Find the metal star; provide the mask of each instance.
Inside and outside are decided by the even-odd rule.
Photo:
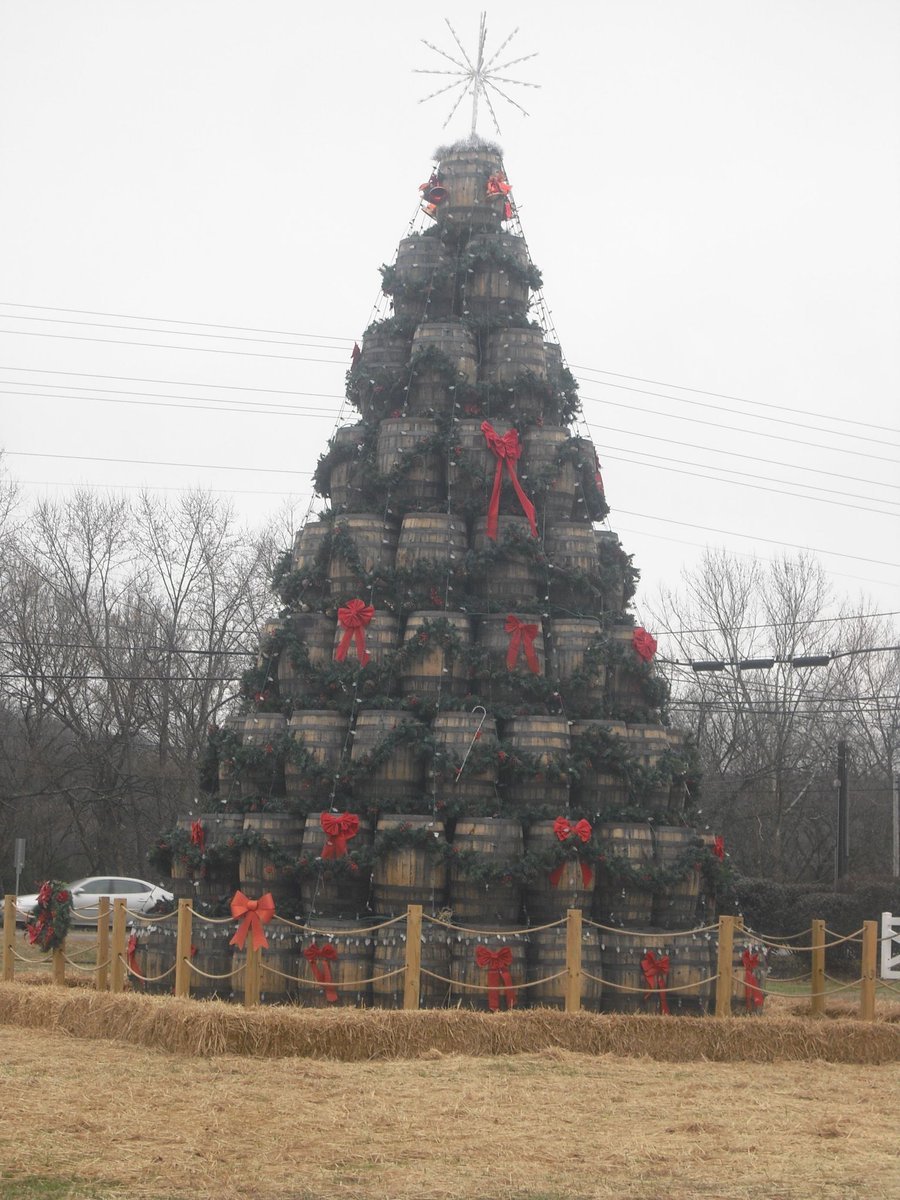
[[[447,18],[446,23],[462,57],[462,61],[424,39],[422,43],[455,66],[456,70],[415,69],[414,73],[456,76],[455,80],[420,100],[419,104],[442,94],[461,89],[443,126],[447,126],[467,94],[472,95],[472,118],[470,136],[475,137],[478,112],[479,97],[483,96],[497,133],[501,132],[489,92],[494,92],[526,116],[528,112],[497,84],[501,83],[536,88],[541,85],[507,77],[498,73],[512,66],[537,56],[537,52],[502,62],[496,61],[518,31],[518,27],[509,34],[489,59],[485,62],[486,14],[481,13],[477,50],[474,64],[464,49],[458,36]]]

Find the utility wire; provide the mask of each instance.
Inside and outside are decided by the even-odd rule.
[[[345,359],[321,359],[302,356],[289,356],[260,352],[227,350],[216,347],[194,347],[131,341],[119,339],[85,337],[76,335],[18,330],[0,329],[0,333],[12,336],[25,336],[40,337],[96,343],[102,343],[133,347],[182,351],[189,352],[273,359],[286,361],[328,363],[335,365],[344,365]]]

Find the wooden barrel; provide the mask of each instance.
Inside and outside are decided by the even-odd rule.
[[[190,963],[190,997],[197,1000],[234,1000],[237,988],[237,977],[234,973],[237,965],[230,940],[234,934],[236,926],[230,922],[224,925],[195,921],[192,929]]]
[[[653,924],[668,930],[688,930],[694,928],[697,923],[701,885],[701,871],[692,860],[692,850],[699,850],[700,840],[695,830],[677,826],[654,827],[655,839],[655,854],[657,866],[667,870],[682,869],[679,880],[655,895],[653,910]]]
[[[219,751],[218,776],[218,791],[220,803],[226,803],[240,796],[240,786],[235,774],[234,761],[231,755],[230,747],[227,743],[220,746]],[[221,731],[229,735],[228,742],[235,744],[239,744],[243,729],[244,716],[229,716],[221,722]]]
[[[380,817],[377,825],[375,850],[376,856],[372,878],[373,886],[372,901],[375,911],[390,916],[402,914],[411,903],[421,904],[426,912],[433,914],[443,906],[446,888],[447,872],[444,857],[439,853],[432,853],[419,845],[398,845],[379,854],[378,835],[394,836],[400,831],[426,831],[427,836],[434,835],[434,842],[440,851],[446,840],[444,825],[431,817],[408,814],[391,814]]]
[[[487,381],[507,385],[520,385],[524,376],[546,384],[547,374],[543,335],[539,328],[523,328],[505,328],[490,333],[487,337],[481,365],[481,378]]]
[[[298,987],[297,1002],[304,1007],[362,1007],[370,1004],[373,969],[374,938],[369,929],[354,920],[343,920],[335,918],[318,918],[311,922],[300,942],[298,975],[303,982]],[[327,993],[327,983],[316,979],[312,964],[304,952],[312,946],[321,947],[332,946],[336,957],[327,959],[320,957],[313,961],[323,975],[326,963],[331,980],[335,985],[335,998],[329,999]]]
[[[353,790],[358,807],[373,810],[386,807],[396,810],[411,802],[420,801],[423,793],[424,777],[424,761],[417,745],[401,742],[392,748],[386,760],[366,769],[354,779]],[[393,734],[401,723],[410,721],[409,714],[403,711],[366,709],[358,713],[353,734],[351,761],[354,766],[368,763],[368,756],[377,750],[380,744]]]
[[[574,519],[603,520],[607,516],[608,510],[596,448],[589,439],[577,437],[572,439],[577,449],[574,465],[576,476],[576,498],[572,513]]]
[[[428,320],[420,323],[413,338],[411,370],[408,398],[408,410],[410,414],[439,414],[453,412],[462,388],[475,383],[477,368],[475,339],[467,327],[457,318],[441,320]],[[438,362],[430,361],[428,357],[417,359],[424,351],[436,351],[441,356]]]
[[[521,885],[517,871],[524,857],[524,839],[521,823],[507,818],[477,818],[463,817],[458,820],[452,840],[449,877],[449,903],[455,923],[483,925],[515,924],[521,917]],[[509,869],[498,878],[479,878],[478,869],[488,867],[500,871]]]
[[[714,972],[710,946],[704,935],[686,938],[673,938],[669,932],[649,930],[635,933],[601,931],[601,957],[604,985],[602,1011],[660,1013],[661,1003],[658,990],[650,991],[641,966],[641,960],[649,950],[658,958],[669,955],[666,1000],[671,1015],[700,1015],[710,1012],[714,1006],[714,983],[708,979]],[[689,990],[668,991],[669,988],[689,988]]]
[[[383,569],[390,570],[394,565],[398,534],[397,526],[381,514],[354,513],[341,516],[335,523],[335,528],[352,540],[359,559],[359,568],[338,550],[332,556],[329,571],[331,583],[331,593],[340,604],[361,595],[366,588],[364,575],[369,575]]]
[[[663,757],[669,747],[669,731],[660,726],[645,724],[629,724],[627,734],[628,749],[631,755],[650,776],[635,795],[635,800],[651,813],[668,809],[670,788],[668,778],[654,780],[654,773],[658,771]]]
[[[245,716],[242,734],[242,749],[248,749],[258,752],[258,761],[254,763],[240,763],[236,770],[242,797],[258,796],[266,799],[284,795],[284,755],[279,750],[279,743],[284,737],[286,730],[286,718],[280,713],[260,713]]]
[[[446,465],[445,455],[437,450],[422,450],[425,445],[439,433],[436,419],[417,416],[384,419],[379,424],[376,451],[376,468],[381,475],[388,476],[397,468],[406,467],[402,476],[388,487],[388,502],[404,507],[432,508],[445,503],[446,489],[445,481]]]
[[[539,773],[520,777],[510,776],[505,785],[505,797],[514,808],[550,808],[561,814],[566,811],[569,790],[568,761],[570,742],[567,718],[563,716],[517,716],[503,723],[502,736],[508,752],[536,762]]]
[[[445,574],[448,569],[455,573],[462,569],[467,548],[466,527],[463,519],[448,513],[428,512],[407,513],[403,519],[397,548],[395,564],[398,570],[410,570],[424,566],[439,566]]]
[[[263,1005],[299,1003],[301,987],[297,977],[303,973],[294,937],[283,932],[283,928],[269,924],[266,931],[269,946],[260,953],[259,1002]],[[247,948],[242,951],[234,950],[233,965],[239,969],[234,980],[234,1002],[242,1004],[245,998]]]
[[[575,676],[585,676],[585,654],[593,642],[602,634],[600,620],[588,618],[555,618],[550,623],[552,657],[555,673],[559,680],[565,698],[568,686]],[[577,686],[577,693],[572,699],[590,705],[599,705],[603,702],[606,674],[605,665],[599,665]]]
[[[389,408],[402,405],[405,397],[403,386],[408,383],[412,330],[406,331],[401,323],[388,320],[374,325],[364,334],[360,359],[350,375],[349,395],[366,420],[375,419]]]
[[[425,631],[424,625],[437,620],[446,622],[465,648],[471,644],[471,622],[465,614],[451,611],[443,612],[421,611],[408,614],[403,645],[415,647],[412,656],[400,669],[400,690],[404,696],[416,696],[434,699],[438,697],[465,696],[470,690],[469,666],[461,655],[442,645],[438,635]]]
[[[579,763],[572,784],[572,805],[580,813],[602,813],[606,810],[625,807],[629,801],[629,790],[624,776],[611,770],[604,762],[590,759]],[[624,722],[601,720],[577,720],[572,723],[570,733],[576,750],[577,744],[576,739],[595,730],[603,730],[613,738],[625,740],[628,729]]]
[[[334,844],[323,831],[321,824],[321,811],[308,814],[304,828],[300,856],[301,865],[313,864],[315,860],[321,860],[312,874],[305,873],[301,877],[300,889],[304,914],[307,920],[320,915],[355,918],[365,909],[370,887],[370,872],[367,868],[349,872],[339,860],[334,860],[334,867],[328,870],[329,859],[321,859],[327,847]],[[373,840],[372,822],[360,816],[358,833],[347,841],[347,852],[364,851],[370,848]]]
[[[285,768],[286,794],[293,808],[308,808],[317,800],[323,801],[332,794],[333,776],[337,774],[345,749],[349,744],[349,722],[347,717],[329,710],[300,710],[294,712],[288,726],[288,732],[298,750],[305,752],[314,766],[328,769],[329,779],[313,779],[301,757],[293,758],[290,752],[286,755]]]
[[[476,145],[471,147],[455,146],[441,161],[439,171],[441,184],[447,190],[448,198],[438,205],[435,216],[439,225],[453,231],[467,232],[488,229],[499,229],[504,214],[505,200],[503,196],[487,196],[487,184],[490,176],[502,169],[500,155],[485,145]]]
[[[599,567],[599,556],[595,534],[590,524],[580,521],[562,521],[546,525],[544,537],[545,552],[552,567],[550,574],[550,596],[554,603],[565,605],[581,603],[592,598],[600,599],[599,585],[589,583],[583,577],[596,577]],[[571,575],[582,577],[577,580],[572,580]]]
[[[524,898],[529,921],[534,925],[564,918],[568,909],[579,908],[586,917],[591,917],[597,870],[595,864],[588,864],[589,869],[585,872],[579,859],[573,856],[566,858],[556,882],[550,876],[556,877],[556,871],[544,871],[526,882]],[[527,855],[540,854],[560,844],[552,820],[532,822],[526,831],[525,846]]]
[[[174,969],[176,961],[176,941],[177,929],[176,920],[173,918],[158,924],[148,924],[137,932],[138,944],[137,967],[144,980],[137,980],[132,977],[131,986],[136,990],[155,995],[173,994],[174,988]]]
[[[575,499],[577,477],[574,463],[567,461],[559,464],[557,457],[570,440],[567,429],[557,426],[545,425],[526,431],[523,440],[523,450],[518,473],[523,485],[548,523],[566,521],[571,515]]]
[[[607,681],[608,692],[613,702],[628,708],[641,707],[645,706],[644,691],[640,671],[641,661],[633,646],[634,626],[613,626],[607,632],[608,637],[614,646],[619,648],[622,660],[608,670]]]
[[[654,862],[654,845],[652,829],[648,824],[626,824],[614,822],[601,822],[594,827],[594,836],[603,847],[605,862],[599,862],[594,904],[594,918],[604,925],[620,926],[631,929],[652,924],[653,892],[650,887]],[[646,886],[641,886],[640,882],[618,874],[614,868],[614,859],[623,859],[625,867],[639,871],[647,870]]]
[[[387,370],[402,371],[408,364],[411,348],[411,336],[398,331],[393,323],[383,326],[375,325],[366,331],[363,337],[359,367],[366,371],[374,371]]]
[[[509,668],[507,658],[511,637],[505,628],[508,614],[498,613],[479,618],[477,642],[479,649],[487,655],[488,670],[479,676],[476,692],[492,705],[501,704],[521,697],[516,684],[533,677],[546,675],[544,640],[541,615],[538,611],[525,613],[517,611],[513,614],[524,625],[538,627],[532,646],[539,670],[534,673],[526,658],[524,641],[520,646],[514,667]]]
[[[186,882],[189,886],[181,889],[180,895],[176,898],[194,898],[193,880],[196,873],[187,856],[175,852],[172,857],[171,878],[173,882]],[[195,818],[191,816],[177,818],[175,825],[177,831],[189,838]]]
[[[452,812],[476,813],[489,811],[500,804],[497,791],[498,763],[497,754],[499,750],[496,724],[493,718],[485,718],[483,724],[479,713],[459,712],[439,712],[433,720],[432,733],[438,748],[438,758],[432,768],[431,788],[438,811],[448,809]],[[474,766],[485,750],[491,754],[492,761],[489,766],[482,765]],[[470,748],[478,752],[475,759],[466,756]]]
[[[488,600],[513,610],[528,606],[546,593],[546,573],[527,554],[526,547],[532,537],[527,518],[514,515],[499,515],[496,540],[487,537],[487,517],[480,517],[476,520],[472,540],[472,548],[477,554],[495,546],[500,552],[488,566],[476,568],[473,572],[473,587],[483,592]]]
[[[204,828],[205,848],[210,854],[211,861],[204,863],[196,883],[196,899],[219,915],[228,915],[229,904],[239,885],[239,843],[244,821],[242,813],[217,812],[203,815],[199,818]]]
[[[295,869],[301,850],[304,818],[285,813],[249,812],[244,817],[244,835],[254,837],[254,843],[243,847],[240,859],[240,889],[253,900],[268,892],[272,895],[278,915],[295,920],[300,908],[300,894]]]
[[[768,980],[769,968],[767,948],[762,944],[737,931],[733,949],[731,1010],[734,1015],[758,1016],[763,1014],[765,1003],[765,990]],[[713,969],[717,967],[718,951],[718,938],[714,935],[710,941]]]
[[[372,665],[380,665],[390,660],[399,644],[399,619],[384,608],[376,608],[375,613],[365,631],[365,649]],[[335,662],[339,648],[343,644],[347,631],[339,622],[333,632],[331,657]],[[358,651],[354,635],[350,641],[344,662],[355,669],[359,664]]]
[[[421,321],[425,316],[431,321],[448,316],[452,311],[455,289],[455,256],[451,256],[440,237],[413,234],[400,241],[394,268],[395,281],[385,289],[392,297],[395,315],[402,318],[409,317]]]
[[[494,233],[489,235],[477,234],[471,237],[466,244],[461,299],[463,314],[478,318],[499,319],[526,315],[529,305],[529,285],[527,281],[529,258],[526,243],[522,237],[506,233]]]
[[[373,1006],[382,1008],[398,1009],[403,1007],[407,937],[404,922],[378,929],[375,936],[372,995]],[[450,950],[453,933],[445,928],[425,922],[421,932],[419,1006],[425,1008],[445,1007],[449,1004],[450,984],[443,981],[450,978]],[[442,980],[434,979],[433,975],[442,976]]]
[[[316,570],[321,549],[330,536],[333,523],[329,520],[317,520],[307,522],[295,535],[292,559],[293,569],[311,580],[317,580]],[[324,565],[327,576],[327,561]]]
[[[328,489],[332,510],[338,512],[358,510],[363,507],[362,468],[360,458],[365,430],[365,425],[361,424],[343,427],[336,431],[329,444],[334,460],[330,469]]]
[[[561,926],[529,933],[527,961],[529,984],[542,978],[548,981],[528,988],[529,1004],[536,1006],[564,1009],[567,984],[567,926]],[[582,979],[581,984],[581,1007],[588,1011],[598,1011],[601,1005],[602,993],[602,971],[599,932],[583,924],[581,940]],[[557,979],[546,978],[559,974]]]
[[[295,640],[301,643],[300,652],[306,655],[310,669],[323,670],[330,668],[333,651],[334,618],[318,613],[293,613],[281,623],[287,639],[278,657],[277,666],[278,694],[281,699],[299,701],[317,696],[320,691],[305,663],[301,667],[295,659],[291,642]]]
[[[624,611],[626,604],[623,559],[624,553],[621,548],[618,536],[615,532],[607,530],[596,530],[595,534],[601,569],[603,574],[603,601],[605,610],[611,612]]]
[[[482,428],[483,421],[481,417],[456,421],[453,425],[453,442],[449,458],[451,497],[455,508],[469,501],[473,504],[482,503],[484,507],[473,507],[481,515],[486,512],[487,500],[492,488],[496,470],[497,460],[489,449]],[[505,469],[502,476],[501,504],[507,492],[512,490]]]
[[[455,1006],[489,1012],[491,997],[490,989],[495,985],[490,976],[490,967],[478,964],[478,947],[484,947],[493,954],[507,947],[511,954],[509,973],[513,994],[510,998],[501,975],[499,989],[494,991],[498,1012],[513,1007],[527,1007],[529,1000],[528,989],[521,990],[527,976],[526,960],[528,935],[519,928],[499,929],[480,929],[473,927],[456,933],[451,948],[451,976],[454,982],[451,991],[451,1002]]]
[[[559,391],[562,386],[562,374],[564,367],[561,347],[556,343],[545,341],[544,348],[548,382],[554,391]]]

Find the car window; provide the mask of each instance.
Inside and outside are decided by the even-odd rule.
[[[140,880],[123,878],[113,881],[117,886],[120,894],[141,894],[145,893],[149,890],[145,882]]]
[[[111,894],[112,881],[108,878],[102,877],[98,877],[84,881],[83,887],[86,894],[97,895],[107,895]]]

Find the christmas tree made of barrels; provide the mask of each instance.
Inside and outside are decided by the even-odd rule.
[[[394,311],[368,328],[348,374],[347,395],[359,420],[337,429],[315,472],[315,489],[330,505],[301,528],[272,581],[284,609],[263,632],[258,665],[244,679],[246,714],[229,720],[210,740],[208,812],[186,818],[158,849],[172,862],[173,889],[201,911],[222,916],[236,887],[253,897],[272,892],[278,913],[306,927],[269,924],[263,999],[397,1006],[402,998],[405,924],[358,932],[419,903],[441,923],[425,922],[421,948],[423,1005],[563,1004],[564,977],[528,988],[527,982],[560,975],[565,963],[567,908],[583,911],[584,1007],[629,1010],[645,1007],[652,981],[646,967],[665,960],[670,989],[710,975],[710,933],[675,939],[670,933],[709,923],[721,874],[721,843],[688,827],[695,784],[691,749],[665,722],[666,686],[653,667],[654,641],[627,612],[637,575],[614,533],[593,527],[608,514],[594,445],[570,429],[581,418],[576,385],[548,331],[530,315],[542,280],[523,239],[498,148],[472,140],[443,149],[424,193],[427,228],[403,239],[382,281]],[[196,932],[197,962],[221,970],[231,954],[229,924]],[[668,996],[671,1011],[706,1010],[709,986]],[[234,982],[217,985],[198,973],[193,992],[230,994]],[[351,986],[302,986],[294,978],[303,976]]]

